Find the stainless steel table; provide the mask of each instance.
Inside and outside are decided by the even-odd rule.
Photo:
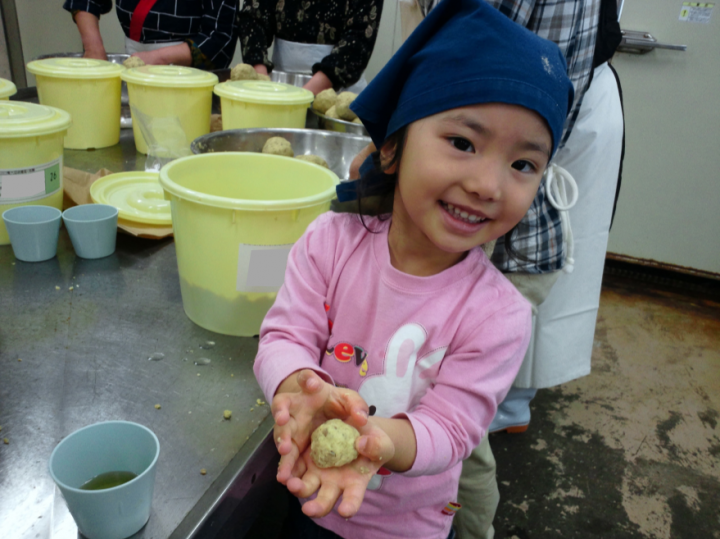
[[[173,240],[146,240],[119,234],[116,253],[102,260],[83,260],[75,255],[66,232],[61,230],[57,257],[42,263],[26,263],[15,260],[10,246],[0,246],[0,437],[9,441],[0,445],[0,534],[1,538],[77,538],[77,529],[46,469],[51,451],[62,438],[82,426],[113,418],[141,422],[156,433],[161,443],[152,513],[148,523],[134,538],[242,537],[274,484],[277,456],[270,436],[272,421],[268,404],[259,406],[256,399],[264,399],[251,371],[258,340],[219,335],[198,327],[185,316],[182,306]],[[142,168],[145,156],[135,153],[131,130],[123,130],[121,143],[115,147],[91,152],[65,151],[65,165],[93,172],[103,167],[116,171]],[[232,420],[223,420],[223,410],[232,410]],[[200,358],[212,360],[206,365],[195,365]],[[157,361],[147,359],[159,353],[165,356]]]

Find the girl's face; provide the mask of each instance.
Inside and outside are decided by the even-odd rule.
[[[500,237],[513,228],[526,213],[536,194],[552,148],[552,137],[543,119],[536,113],[520,106],[492,103],[452,109],[417,121],[409,126],[399,168],[394,200],[391,236],[404,238],[403,242],[415,252],[424,252],[436,257],[455,258],[450,265],[456,263],[466,251]],[[392,157],[395,148],[384,146],[381,152],[384,160]]]

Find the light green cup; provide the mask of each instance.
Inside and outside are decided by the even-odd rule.
[[[123,539],[132,535],[141,529],[149,519],[153,494],[157,461],[159,454],[159,441],[152,431],[140,424],[123,421],[108,421],[87,426],[76,431],[61,441],[52,452],[49,463],[50,474],[58,486],[81,533],[89,539]],[[94,477],[111,471],[125,471],[134,473],[138,476],[122,485],[102,490],[81,490],[81,486]]]

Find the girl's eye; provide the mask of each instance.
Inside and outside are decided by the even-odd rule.
[[[460,137],[450,137],[449,140],[451,145],[452,145],[457,149],[463,152],[474,152],[474,147],[471,142],[464,138]]]
[[[534,172],[538,169],[532,162],[524,160],[519,160],[514,162],[511,166],[516,170],[523,172],[530,173]]]

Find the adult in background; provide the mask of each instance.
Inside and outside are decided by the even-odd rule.
[[[384,0],[246,0],[240,13],[239,24],[243,62],[252,65],[258,73],[267,74],[275,68],[279,71],[311,74],[313,78],[304,86],[315,94],[329,88],[344,89],[358,94],[367,84],[363,74],[371,56],[377,36]],[[272,60],[268,56],[268,50],[273,45]]]
[[[169,64],[189,66],[207,70],[227,68],[233,57],[238,37],[237,28],[238,0],[115,0],[118,19],[125,34],[126,52],[141,59],[146,64]],[[101,15],[109,13],[112,8],[112,0],[65,0],[63,8],[71,13],[80,33],[86,58],[108,59],[99,28],[99,19]]]

